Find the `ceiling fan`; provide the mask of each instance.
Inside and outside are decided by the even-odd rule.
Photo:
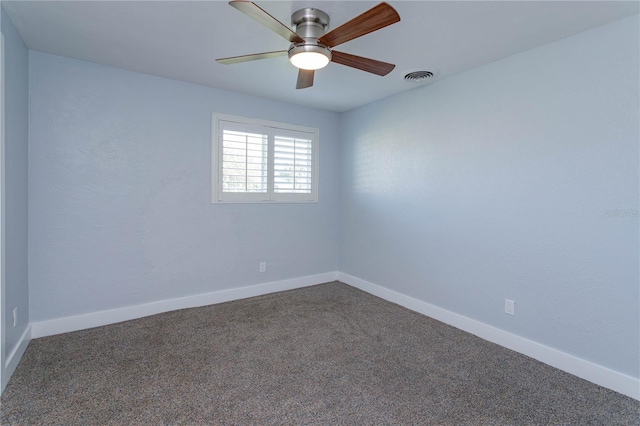
[[[394,69],[396,65],[333,50],[333,47],[380,29],[400,21],[400,17],[394,8],[383,2],[340,26],[325,34],[329,24],[329,16],[323,11],[313,8],[305,8],[292,13],[291,20],[294,31],[282,23],[251,1],[235,0],[228,3],[232,6],[276,33],[288,40],[291,44],[288,50],[275,51],[217,59],[220,64],[231,64],[288,55],[290,62],[299,69],[296,89],[303,89],[313,86],[315,70],[325,67],[330,61],[382,76],[386,75]]]

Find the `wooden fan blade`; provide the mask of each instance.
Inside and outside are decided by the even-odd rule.
[[[287,55],[288,51],[283,50],[281,51],[276,51],[245,55],[238,56],[225,58],[216,59],[217,62],[227,65],[240,63],[250,61],[265,59]]]
[[[376,6],[326,34],[318,39],[319,42],[329,47],[333,47],[359,37],[380,29],[400,21],[400,17],[394,8],[383,2]]]
[[[296,89],[302,89],[307,88],[313,86],[314,77],[315,71],[313,70],[309,70],[299,69],[298,77],[297,82]]]
[[[228,3],[235,8],[263,25],[291,42],[305,42],[302,38],[287,26],[282,23],[268,13],[253,2],[244,0],[235,0]]]
[[[354,55],[333,50],[332,53],[332,61],[337,63],[358,69],[378,75],[384,76],[391,72],[395,67],[395,65],[388,63]]]

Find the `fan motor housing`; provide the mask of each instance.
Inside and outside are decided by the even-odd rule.
[[[323,45],[319,43],[312,43],[307,42],[303,43],[298,43],[292,44],[288,51],[288,56],[290,59],[294,56],[301,53],[305,52],[309,52],[318,53],[323,55],[327,57],[329,61],[332,59],[332,55],[330,49]]]
[[[330,18],[324,11],[314,8],[304,8],[292,13],[291,20],[294,31],[301,37],[305,39],[316,39],[324,35],[329,26]]]

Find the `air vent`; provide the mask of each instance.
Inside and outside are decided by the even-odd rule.
[[[417,70],[415,71],[411,71],[404,74],[404,80],[411,82],[424,82],[428,80],[432,80],[435,76],[435,72],[430,70]]]

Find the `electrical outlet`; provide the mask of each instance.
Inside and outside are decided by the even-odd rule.
[[[515,300],[505,299],[505,313],[511,315],[515,315]]]
[[[266,262],[260,262],[259,267],[259,272],[261,272],[261,273],[266,271]]]
[[[18,309],[17,307],[13,309],[13,327],[15,327],[17,326],[18,316]]]

